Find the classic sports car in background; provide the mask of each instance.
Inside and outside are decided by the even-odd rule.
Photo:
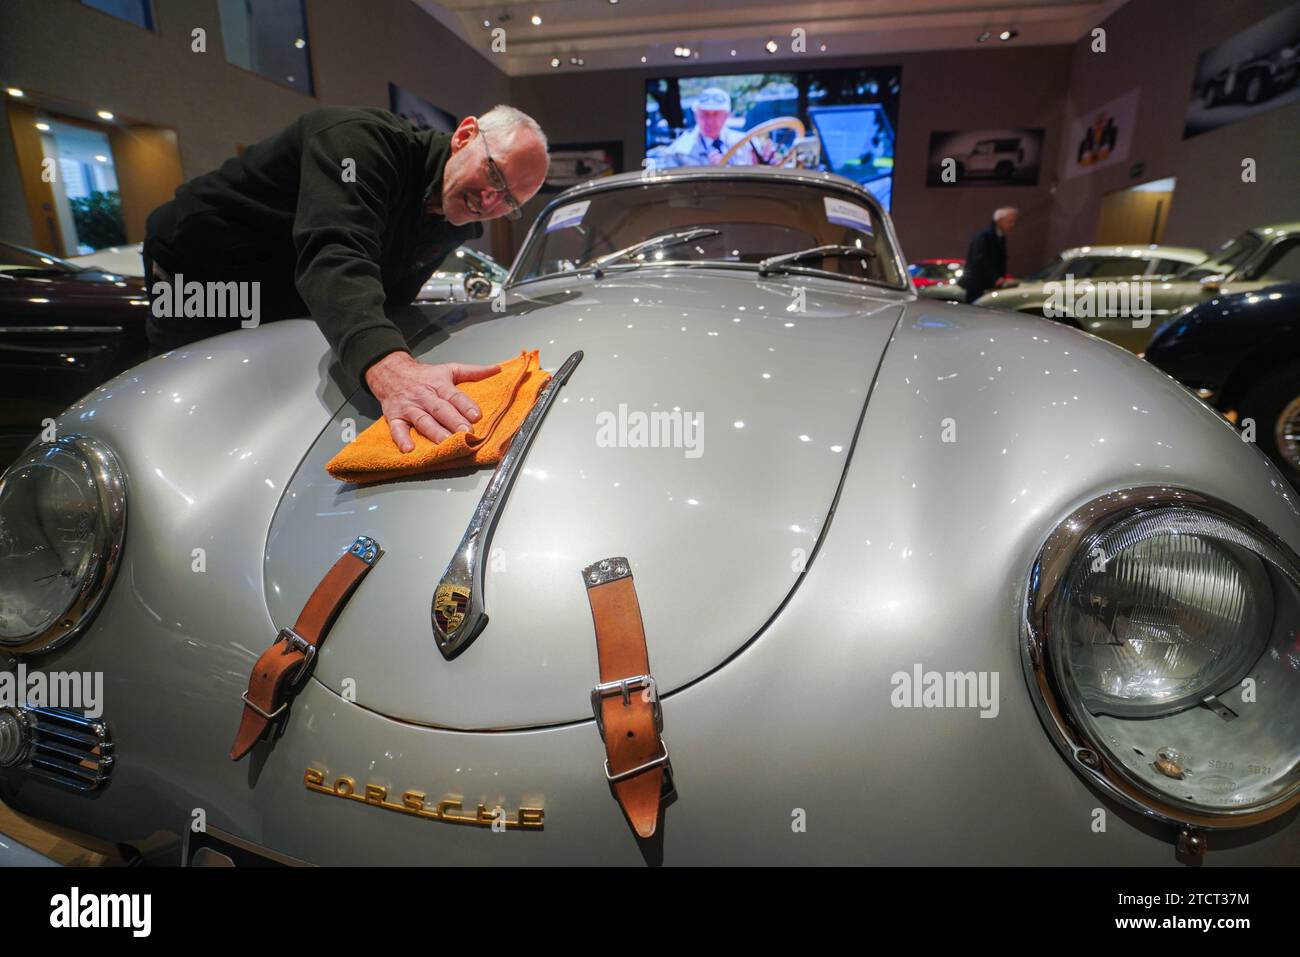
[[[451,253],[425,283],[417,295],[416,302],[458,302],[494,298],[500,293],[507,271],[486,254],[464,244]]]
[[[1262,56],[1251,55],[1242,61],[1220,71],[1207,80],[1201,92],[1204,107],[1211,108],[1227,102],[1240,102],[1253,105],[1284,92],[1294,84],[1300,72],[1300,60],[1295,46],[1284,46]]]
[[[1169,304],[1155,305],[1157,290],[1168,286],[1178,275],[1206,258],[1203,250],[1151,244],[1147,246],[1087,246],[1066,249],[1044,268],[1022,279],[1006,282],[978,299],[976,306],[1011,310],[1044,317],[1053,308],[1056,313],[1048,317],[1107,339],[1136,352],[1145,346],[1154,331],[1170,314]],[[1086,316],[1073,316],[1072,301],[1067,302],[1051,301],[1054,291],[1059,293],[1068,276],[1073,278],[1070,292],[1087,290],[1099,281],[1126,282],[1133,280],[1150,283],[1152,311],[1143,324],[1135,324],[1129,315],[1096,315],[1092,309]]]
[[[42,423],[59,415],[67,406],[101,383],[143,360],[149,354],[144,332],[148,303],[141,280],[81,267],[42,252],[0,242],[0,467],[7,465],[42,430]]]
[[[113,273],[121,277],[143,277],[142,243],[136,243],[118,247],[107,247],[92,253],[69,258],[68,262],[79,267]]]
[[[1300,283],[1287,283],[1257,291],[1212,298],[1166,324],[1153,338],[1144,358],[1190,388],[1235,423],[1254,422],[1256,441],[1296,487],[1300,489]]]
[[[1255,291],[1280,283],[1300,281],[1300,222],[1248,229],[1193,265],[1178,267],[1201,251],[1163,247],[1084,247],[1080,250],[1068,250],[1042,271],[1029,278],[1037,282],[1012,283],[1010,288],[995,290],[977,300],[977,305],[1043,314],[1047,299],[1046,282],[1063,283],[1068,275],[1075,279],[1074,291],[1088,300],[1087,291],[1101,282],[1126,284],[1131,278],[1140,282],[1145,313],[1137,316],[1119,309],[1100,314],[1094,307],[1090,316],[1055,316],[1056,321],[1074,325],[1135,352],[1143,352],[1158,328],[1213,296]],[[1128,249],[1128,255],[1147,261],[1146,269],[1135,276],[1127,276],[1122,251],[1116,261],[1113,252]],[[1098,264],[1090,268],[1079,261],[1090,256],[1099,258]]]
[[[908,271],[919,294],[926,297],[956,302],[965,302],[966,290],[957,284],[963,270],[965,259],[919,259],[908,266]],[[1009,273],[999,281],[999,286],[1015,280]]]
[[[424,361],[494,363],[534,348],[555,372],[498,466],[359,485],[339,483],[323,467],[380,410],[366,391],[341,392],[324,339],[310,321],[283,321],[210,339],[151,360],[89,394],[60,417],[58,439],[33,447],[0,482],[0,649],[27,668],[103,675],[102,713],[90,721],[30,704],[0,715],[0,801],[69,835],[151,861],[297,860],[318,863],[1174,863],[1294,863],[1300,828],[1300,517],[1294,492],[1266,457],[1169,376],[1097,339],[1040,319],[917,298],[889,221],[869,192],[838,176],[799,170],[702,168],[599,179],[556,197],[535,222],[506,282],[504,314],[483,303],[429,308],[411,347]],[[282,674],[296,694],[260,714],[273,728],[239,764],[228,758],[255,659],[272,641],[298,664]],[[327,568],[363,573],[317,654],[294,622]],[[596,647],[609,615],[644,625],[646,664],[615,668]],[[630,788],[658,815],[649,837],[621,808]],[[606,754],[620,743],[650,747],[645,764],[611,770]],[[616,719],[635,712],[654,722],[626,743]]]
[[[908,271],[913,283],[919,294],[926,297],[958,302],[964,302],[965,290],[956,284],[962,273],[964,259],[923,259],[908,265]]]
[[[498,293],[507,271],[488,255],[469,246],[461,246],[446,258],[420,290],[416,301],[443,302],[465,302],[473,298],[490,298]],[[143,276],[142,243],[126,246],[105,248],[90,254],[70,258],[66,261],[77,267],[116,274],[118,278]],[[488,286],[474,281],[477,276],[487,280]]]

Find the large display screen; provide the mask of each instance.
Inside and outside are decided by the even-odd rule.
[[[658,168],[709,165],[784,165],[830,171],[854,180],[869,189],[886,209],[890,209],[901,70],[897,67],[866,68],[661,78],[646,81],[646,162]]]

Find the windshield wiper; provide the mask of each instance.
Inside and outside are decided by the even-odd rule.
[[[864,258],[874,258],[876,254],[873,250],[861,247],[844,245],[825,245],[770,257],[759,262],[759,275],[764,275],[778,267],[808,259],[828,258],[855,255]]]
[[[581,269],[594,265],[594,277],[600,278],[603,266],[646,250],[668,248],[702,238],[719,235],[722,231],[718,229],[700,227],[654,237],[601,256],[579,267]]]

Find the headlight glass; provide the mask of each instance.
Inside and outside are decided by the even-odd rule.
[[[74,636],[85,626],[104,597],[118,562],[125,531],[125,483],[113,453],[104,443],[82,436],[70,436],[29,449],[0,477],[0,648],[29,653],[51,650]]]
[[[1274,601],[1265,562],[1231,525],[1213,516],[1168,509],[1136,515],[1096,538],[1082,560],[1076,560],[1064,592],[1061,621],[1069,640],[1063,665],[1090,711],[1121,716],[1157,716],[1195,706],[1208,694],[1223,694],[1238,684],[1267,642],[1271,620],[1265,616]]]
[[[1300,572],[1294,552],[1260,524],[1225,504],[1179,489],[1137,489],[1105,497],[1074,513],[1050,538],[1034,568],[1027,610],[1026,664],[1041,712],[1064,752],[1111,791],[1159,817],[1206,826],[1237,826],[1270,816],[1300,802]]]

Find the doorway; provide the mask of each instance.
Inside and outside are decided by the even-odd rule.
[[[1102,199],[1095,241],[1095,245],[1137,245],[1160,244],[1163,240],[1176,182],[1174,178],[1164,178],[1107,194]]]
[[[146,219],[151,210],[170,199],[183,180],[176,133],[169,128],[112,117],[101,123],[86,117],[95,115],[91,107],[73,108],[34,96],[31,103],[7,103],[8,117],[35,247],[60,256],[79,256],[102,248],[140,242],[144,237]]]
[[[61,228],[65,256],[85,255],[105,247],[123,245],[127,242],[116,169],[109,137],[106,132],[53,119],[35,124],[41,135],[43,157],[54,162],[55,174],[52,185],[56,215]]]

